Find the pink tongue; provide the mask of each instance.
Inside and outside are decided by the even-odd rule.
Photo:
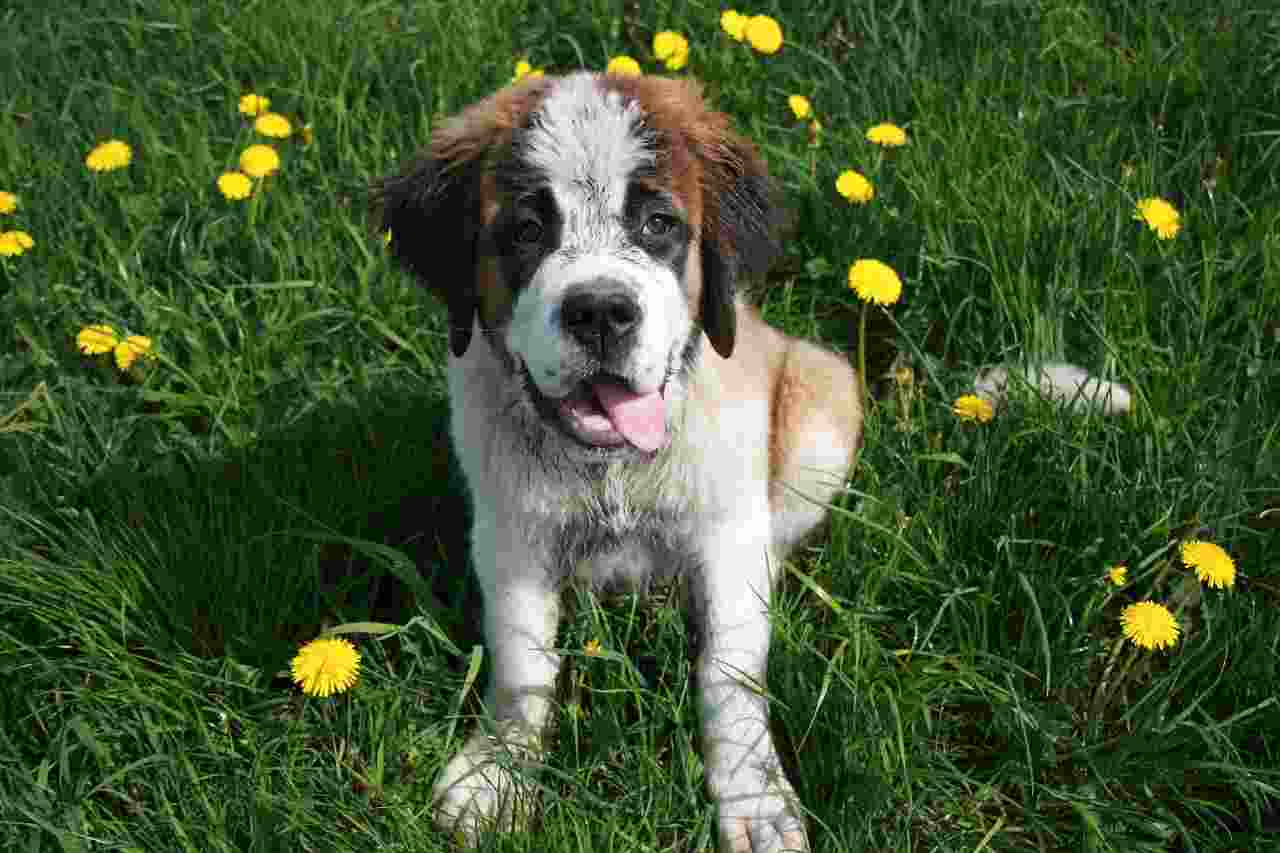
[[[607,382],[598,382],[594,387],[597,399],[614,428],[632,445],[642,450],[652,452],[662,447],[666,442],[665,403],[660,392],[637,394],[618,384]]]

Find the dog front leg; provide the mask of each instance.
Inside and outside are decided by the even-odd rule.
[[[541,736],[551,709],[560,659],[553,649],[557,627],[559,596],[550,572],[530,558],[536,550],[514,539],[496,525],[476,525],[473,553],[484,596],[486,645],[491,656],[492,676],[486,696],[486,710],[492,718],[492,725],[482,724],[441,773],[434,790],[436,824],[445,831],[459,832],[472,844],[487,826],[506,831],[518,827],[527,816],[529,800],[511,769],[513,762],[537,756],[541,750]]]
[[[718,807],[722,850],[734,853],[774,853],[785,850],[809,850],[805,830],[792,787],[786,779],[769,729],[768,706],[764,694],[770,628],[767,614],[771,591],[769,525],[726,525],[709,539],[704,558],[705,562],[690,593],[699,597],[694,603],[701,622],[701,647],[697,667],[708,788]]]

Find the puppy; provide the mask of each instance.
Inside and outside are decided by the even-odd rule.
[[[740,279],[763,272],[777,253],[767,172],[760,158],[688,80],[581,73],[521,81],[468,108],[436,130],[424,152],[400,174],[381,180],[372,192],[375,223],[391,232],[391,253],[448,307],[453,440],[473,498],[472,552],[485,603],[484,631],[493,666],[485,704],[492,723],[473,735],[443,771],[435,787],[436,823],[473,841],[485,826],[512,827],[525,811],[509,759],[537,755],[561,660],[555,651],[561,586],[572,581],[600,584],[680,575],[696,629],[696,669],[707,786],[717,805],[722,848],[739,853],[809,849],[804,821],[770,735],[765,685],[771,591],[784,556],[815,527],[842,488],[860,442],[862,415],[856,377],[845,359],[774,330],[736,295]],[[1003,393],[1007,374],[990,377],[993,393]]]
[[[774,330],[736,296],[740,279],[764,271],[779,249],[771,233],[774,215],[764,163],[721,114],[709,109],[693,81],[580,73],[525,81],[502,90],[439,127],[418,160],[373,188],[374,221],[391,232],[390,251],[448,307],[452,435],[474,502],[473,557],[485,600],[484,630],[493,665],[486,706],[494,724],[475,734],[445,768],[436,786],[436,822],[471,839],[487,824],[509,828],[522,810],[504,753],[535,754],[551,708],[560,658],[555,652],[560,587],[573,580],[596,584],[681,575],[697,632],[697,673],[707,785],[718,806],[721,845],[734,852],[808,849],[805,827],[770,734],[765,684],[771,590],[784,555],[822,520],[824,508],[842,488],[859,442],[862,416],[854,373],[843,358]]]

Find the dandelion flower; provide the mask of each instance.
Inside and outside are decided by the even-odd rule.
[[[1236,570],[1234,562],[1228,553],[1217,544],[1196,540],[1189,540],[1180,545],[1180,558],[1184,564],[1195,571],[1199,580],[1212,588],[1230,588],[1234,587]]]
[[[596,657],[602,653],[602,647],[600,641],[596,639],[591,639],[584,644],[583,651],[587,656]]]
[[[245,149],[239,160],[240,170],[249,176],[255,178],[265,177],[278,171],[280,164],[279,157],[274,148],[268,145],[254,144]]]
[[[746,38],[745,32],[749,17],[741,14],[735,10],[730,9],[722,12],[720,19],[720,23],[723,30],[731,37],[740,42]]]
[[[119,342],[116,332],[112,326],[104,324],[98,324],[85,327],[76,336],[77,347],[80,352],[89,355],[103,354],[112,351]]]
[[[5,191],[0,191],[0,214],[11,214],[18,208],[19,199],[17,195],[11,192]]]
[[[522,59],[516,62],[512,83],[515,83],[525,78],[534,79],[544,77],[544,71],[540,68],[534,68],[526,59]]]
[[[880,123],[867,130],[866,137],[872,143],[886,147],[899,147],[906,144],[907,138],[905,131],[900,127],[891,123]]]
[[[123,371],[128,370],[139,357],[149,356],[152,345],[151,338],[139,335],[130,335],[114,347],[114,355],[117,366]]]
[[[87,156],[85,162],[89,169],[96,172],[103,172],[116,170],[126,166],[131,162],[132,154],[130,146],[125,142],[113,139],[96,146]]]
[[[323,697],[349,689],[359,677],[360,656],[354,645],[345,639],[335,638],[320,638],[307,643],[293,659],[291,666],[293,680],[308,694]]]
[[[747,21],[744,31],[745,38],[754,49],[761,53],[770,54],[776,53],[781,47],[783,43],[783,34],[780,26],[776,20],[766,15],[757,15],[752,17]]]
[[[788,104],[796,119],[803,120],[809,118],[813,112],[811,103],[807,97],[798,94],[789,96],[788,100]]]
[[[1123,635],[1141,648],[1152,649],[1171,647],[1177,640],[1180,632],[1180,628],[1173,614],[1163,605],[1148,600],[1129,605],[1123,609],[1121,616]]]
[[[19,256],[34,246],[34,241],[30,234],[21,230],[13,230],[0,233],[0,256]]]
[[[1173,239],[1180,229],[1180,214],[1170,203],[1163,199],[1153,197],[1139,200],[1136,205],[1136,209],[1133,219],[1145,221],[1149,228],[1156,233],[1159,239],[1164,240]]]
[[[672,31],[661,31],[654,35],[653,46],[653,51],[656,58],[663,63],[668,70],[676,71],[682,69],[687,63],[689,51],[689,44],[687,40],[682,34]]]
[[[1110,583],[1117,587],[1123,586],[1127,581],[1127,566],[1120,564],[1110,568],[1107,573],[1107,578]]]
[[[849,285],[861,300],[880,305],[891,305],[897,302],[901,294],[902,284],[898,275],[891,267],[878,260],[870,259],[859,259],[850,266],[848,273]]]
[[[624,55],[620,55],[611,59],[607,65],[606,72],[612,74],[631,76],[639,76],[642,72],[640,66],[637,61],[629,56]]]
[[[248,197],[252,191],[252,181],[245,173],[237,171],[231,171],[221,174],[217,180],[217,186],[227,200],[241,200]]]
[[[288,119],[282,115],[272,112],[267,112],[259,115],[254,122],[254,128],[257,133],[263,136],[280,139],[288,138],[292,132],[292,126]]]
[[[270,105],[270,100],[266,97],[251,93],[241,97],[239,101],[239,110],[241,114],[250,117],[256,116],[267,111]]]
[[[994,418],[994,412],[991,402],[973,394],[965,394],[956,399],[953,403],[952,410],[956,417],[964,421],[975,421],[979,423],[988,423]]]
[[[855,170],[843,170],[836,180],[836,188],[839,194],[851,202],[860,203],[868,203],[874,196],[874,187],[867,178]]]

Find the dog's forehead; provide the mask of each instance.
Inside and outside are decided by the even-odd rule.
[[[645,126],[645,116],[639,101],[602,86],[598,78],[588,73],[578,73],[559,80],[533,114],[521,140],[521,160],[542,176],[562,202],[596,205],[615,210],[621,207],[628,183],[636,174],[653,169],[657,155],[654,134]]]

